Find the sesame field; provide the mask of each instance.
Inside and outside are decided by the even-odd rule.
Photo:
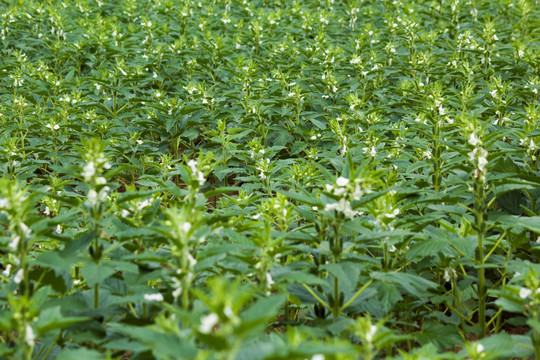
[[[0,360],[43,360],[205,360],[540,359],[540,0],[38,0],[0,0]]]

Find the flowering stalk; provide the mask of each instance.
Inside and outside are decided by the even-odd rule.
[[[0,179],[0,213],[6,213],[9,223],[9,230],[13,235],[9,248],[11,263],[5,265],[5,269],[2,274],[7,278],[14,274],[12,280],[17,286],[19,296],[12,294],[8,289],[8,302],[13,313],[12,320],[15,324],[14,329],[18,335],[11,340],[16,343],[22,354],[22,359],[32,359],[35,340],[35,335],[31,324],[34,316],[30,313],[32,304],[29,280],[29,268],[27,262],[27,253],[30,247],[32,238],[32,232],[25,222],[31,210],[35,204],[32,197],[27,197],[23,188],[19,184],[6,179]],[[15,335],[12,333],[7,336]]]
[[[89,249],[90,256],[94,262],[99,263],[102,257],[103,250],[99,242],[101,234],[99,222],[103,214],[103,202],[107,199],[107,195],[111,188],[107,184],[107,180],[102,176],[104,171],[111,168],[111,164],[107,160],[103,152],[103,144],[94,139],[88,145],[87,153],[85,154],[86,162],[81,174],[84,181],[88,186],[89,190],[87,194],[87,200],[85,204],[91,216],[91,222],[94,233],[94,240]],[[94,308],[98,308],[99,304],[99,282],[94,285]]]
[[[184,208],[178,209],[172,208],[165,211],[166,220],[164,224],[169,230],[161,232],[170,239],[172,249],[172,253],[174,257],[174,273],[172,280],[175,287],[172,294],[175,300],[181,296],[181,305],[184,310],[188,310],[190,306],[190,298],[189,292],[191,284],[195,277],[194,268],[197,262],[191,253],[194,253],[196,244],[193,240],[193,235],[196,223],[187,219],[196,218],[196,214],[188,208]]]
[[[485,319],[486,299],[485,270],[483,266],[485,262],[483,247],[484,236],[487,230],[487,217],[486,213],[487,209],[486,194],[486,167],[488,163],[487,157],[488,155],[487,151],[482,147],[482,143],[475,133],[471,133],[468,141],[470,145],[474,146],[474,149],[468,154],[469,160],[474,166],[474,185],[473,189],[475,201],[474,200],[475,229],[477,233],[477,256],[476,260],[478,267],[478,317],[479,325],[481,330],[480,337],[484,337],[486,333],[486,323]]]

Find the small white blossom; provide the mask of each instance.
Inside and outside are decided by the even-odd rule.
[[[472,132],[469,138],[468,143],[473,146],[478,146],[476,145],[480,144],[480,139],[473,133]]]
[[[218,323],[219,319],[217,315],[218,314],[212,313],[201,319],[201,323],[199,329],[200,332],[204,334],[209,334],[212,330],[214,326]]]
[[[23,279],[24,274],[23,269],[19,269],[15,275],[13,279],[13,281],[16,283],[14,284],[19,284]]]
[[[445,281],[447,283],[451,281],[450,275],[448,271],[449,270],[445,270],[443,278]]]
[[[25,330],[25,341],[29,346],[33,346],[35,342],[35,335],[33,330],[31,326],[27,324]]]
[[[445,115],[446,113],[446,109],[441,105],[440,107],[439,105],[438,112],[439,110],[439,115]]]
[[[53,125],[49,123],[49,124],[46,125],[46,127],[52,130],[57,130],[61,127],[57,124]]]
[[[182,226],[182,230],[186,233],[189,232],[192,226],[191,223],[187,222],[184,222]]]
[[[347,217],[352,218],[356,213],[351,207],[350,201],[344,198],[341,198],[338,202],[334,203],[326,204],[325,207],[325,211],[329,211],[334,210],[341,212]]]
[[[20,237],[18,236],[14,236],[14,237],[10,243],[9,244],[9,248],[15,251],[17,250],[19,242],[20,242]]]
[[[337,178],[336,183],[339,186],[343,186],[341,187],[348,185],[350,180],[347,178],[345,178],[340,176],[340,177]]]
[[[162,294],[160,293],[156,293],[152,294],[144,294],[144,299],[148,301],[155,301],[160,302],[164,300],[164,298]]]
[[[5,269],[2,273],[4,276],[8,277],[10,274],[12,265],[10,264],[8,264]]]
[[[93,205],[97,204],[98,200],[98,193],[93,189],[91,189],[88,193],[88,200],[89,204]]]
[[[532,290],[528,289],[529,288],[524,288],[522,287],[519,292],[519,294],[520,298],[524,299],[532,295]]]
[[[365,338],[367,342],[372,342],[375,335],[377,331],[377,327],[375,325],[371,325],[367,333],[366,331]]]
[[[95,163],[92,161],[91,161],[87,163],[87,164],[83,169],[82,176],[84,177],[85,181],[88,181],[95,175],[96,171]]]

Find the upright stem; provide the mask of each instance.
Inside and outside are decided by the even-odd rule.
[[[485,230],[484,215],[485,211],[484,196],[484,185],[482,180],[477,179],[476,184],[476,205],[475,203],[477,230],[477,245],[478,249],[477,254],[477,261],[479,266],[478,273],[478,315],[479,325],[481,329],[480,338],[484,337],[486,333],[485,311],[486,305],[485,269],[483,267],[484,263],[483,244],[483,239]]]
[[[334,278],[334,295],[333,312],[334,318],[337,318],[338,317],[340,313],[339,294],[339,281],[337,277],[335,275]]]
[[[440,132],[439,121],[437,116],[435,123],[433,127],[433,155],[432,153],[433,161],[433,171],[434,169],[433,177],[433,181],[435,193],[436,195],[440,192],[441,176],[441,162],[440,158],[441,154],[439,142]]]
[[[99,283],[96,283],[94,286],[94,308],[98,308],[99,304]]]
[[[485,272],[483,267],[478,268],[478,302],[479,310],[478,308],[479,324],[481,329],[480,338],[484,337],[486,332],[485,317],[485,291],[486,293],[485,284]],[[483,235],[482,233],[478,233],[478,243],[479,265],[482,266],[483,264],[483,253],[482,249]]]

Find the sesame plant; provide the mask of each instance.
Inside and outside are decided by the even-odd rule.
[[[27,1],[0,1],[0,284],[0,358],[12,360],[47,359],[314,359],[540,359],[540,3],[536,0],[359,1],[311,0],[97,0]]]

